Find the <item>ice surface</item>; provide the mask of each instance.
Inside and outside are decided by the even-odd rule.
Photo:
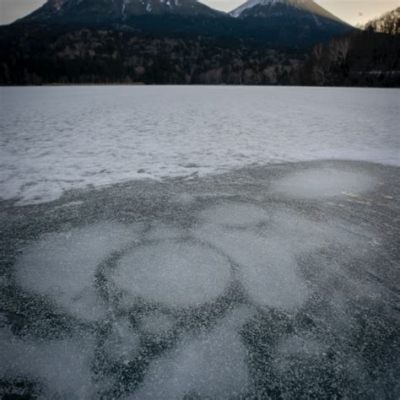
[[[362,250],[360,237],[374,238],[368,231],[355,228],[351,224],[339,225],[333,219],[318,221],[312,220],[293,210],[282,206],[274,206],[264,209],[251,205],[229,202],[210,207],[202,211],[199,216],[200,225],[193,232],[194,237],[215,247],[237,265],[237,277],[243,285],[251,299],[260,305],[285,310],[290,310],[298,308],[306,301],[310,294],[310,290],[304,279],[300,274],[297,258],[305,254],[309,255],[332,246],[340,246],[343,252],[349,248],[354,257]]]
[[[400,165],[397,92],[385,90],[285,88],[83,87],[75,88],[1,88],[0,189],[1,199],[21,198],[17,205],[55,200],[68,189],[100,186],[139,179],[185,176],[189,179],[134,183],[93,192],[70,193],[59,203],[33,207],[16,207],[6,202],[0,213],[2,229],[0,269],[1,294],[0,333],[0,396],[16,382],[34,382],[43,399],[144,399],[331,398],[395,398],[399,382],[398,299],[398,241],[397,228],[398,170],[379,165],[329,162],[285,164],[294,160],[351,159]],[[111,221],[78,226],[79,220],[103,221],[104,215],[141,223],[130,226]],[[228,171],[255,163],[261,166],[203,179],[204,174]],[[28,243],[22,250],[15,238]],[[265,164],[286,162],[268,169]]]
[[[92,398],[95,392],[95,385],[92,380],[91,365],[91,360],[93,356],[94,344],[92,339],[81,337],[59,340],[44,341],[28,339],[23,340],[13,336],[9,328],[0,328],[0,352],[1,356],[0,369],[0,379],[7,379],[26,378],[44,384],[43,391],[44,399],[76,400]]]
[[[290,252],[296,257],[303,254],[311,254],[319,250],[333,246],[342,246],[342,251],[349,248],[354,256],[361,250],[360,245],[365,244],[364,239],[374,240],[375,236],[372,232],[367,229],[330,218],[326,218],[319,220],[311,219],[302,214],[291,209],[279,206],[280,207],[273,207],[269,210],[270,218],[270,224],[257,232],[263,237],[267,237],[272,234],[290,247]]]
[[[229,203],[204,210],[201,215],[202,219],[209,223],[214,223],[226,226],[237,227],[246,227],[264,223],[269,220],[268,215],[262,208],[249,204]]]
[[[346,194],[359,194],[373,189],[377,184],[376,179],[364,172],[351,172],[338,169],[328,168],[316,168],[290,174],[273,183],[271,188],[273,192],[279,194],[297,198],[310,199],[321,199],[331,197],[342,196]]]
[[[210,332],[205,332],[193,337],[185,337],[177,347],[163,356],[153,361],[143,383],[136,392],[127,398],[131,400],[184,399],[185,395],[189,396],[214,399],[230,399],[238,397],[248,389],[249,379],[249,373],[247,365],[247,351],[238,332],[241,326],[252,313],[245,309],[239,309],[234,311],[224,319]]]
[[[131,325],[127,319],[119,319],[114,322],[110,334],[103,344],[103,348],[105,353],[111,360],[118,361],[125,363],[129,362],[138,351],[140,343],[140,338],[138,333],[134,332]]]
[[[289,357],[294,355],[313,356],[319,357],[325,355],[327,350],[327,346],[312,339],[303,337],[296,335],[290,337],[283,340],[277,347],[278,357],[284,356]]]
[[[136,236],[134,229],[117,223],[104,222],[80,228],[75,228],[67,232],[47,234],[39,240],[26,247],[21,255],[17,260],[15,267],[15,274],[17,282],[22,288],[30,292],[49,297],[55,303],[64,310],[77,317],[88,320],[96,320],[104,316],[107,308],[96,292],[95,281],[95,273],[100,263],[114,251],[120,250],[133,241]]]
[[[227,259],[210,248],[198,244],[187,242],[165,241],[160,243],[135,248],[121,259],[112,278],[116,285],[124,290],[126,296],[133,300],[137,297],[153,302],[159,302],[173,307],[186,306],[196,306],[206,302],[213,301],[217,296],[221,295],[231,280],[231,267]]]
[[[155,313],[144,315],[140,320],[140,329],[146,333],[157,335],[161,335],[166,333],[172,329],[174,325],[174,321],[172,317],[164,314],[160,312],[155,312]]]
[[[398,133],[398,117],[400,110],[397,90],[340,88],[214,87],[120,87],[0,88],[0,196],[4,199],[20,198],[19,204],[29,204],[57,199],[66,190],[92,185],[97,186],[132,180],[220,172],[248,165],[323,159],[346,159],[372,161],[400,166],[400,137]]]
[[[253,301],[261,305],[289,310],[301,306],[308,296],[308,291],[304,282],[298,275],[298,267],[291,248],[282,241],[272,237],[268,238],[257,235],[251,232],[239,231],[227,231],[212,225],[205,225],[194,233],[198,238],[213,244],[237,264],[239,265],[239,278]]]
[[[73,206],[61,207],[59,203],[32,207],[5,206],[1,212],[2,230],[0,269],[0,328],[0,396],[25,394],[45,399],[182,399],[315,398],[396,398],[399,379],[400,344],[397,333],[400,329],[397,308],[399,248],[396,221],[399,176],[397,169],[364,163],[328,161],[253,168],[195,181],[167,181],[159,184],[139,182],[88,193],[75,194],[65,201]],[[318,165],[321,173],[338,174],[334,193],[351,188],[346,198],[319,197],[321,175],[311,198],[270,191],[273,182],[303,172],[309,182]],[[343,171],[368,177],[362,191],[358,180],[343,178]],[[177,193],[191,193],[193,201],[181,202]],[[121,222],[108,222],[103,219],[113,214]],[[102,223],[76,225],[88,219]],[[370,186],[370,177],[380,183]],[[26,244],[22,249],[15,237]]]
[[[177,227],[172,227],[168,225],[160,223],[156,223],[158,224],[153,225],[146,235],[146,239],[157,241],[155,240],[177,239],[181,238],[183,233],[181,229],[180,231]]]

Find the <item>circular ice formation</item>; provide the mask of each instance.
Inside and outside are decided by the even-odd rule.
[[[360,172],[352,172],[331,168],[322,168],[320,169],[315,168],[291,174],[273,183],[271,188],[273,192],[297,198],[310,199],[317,199],[340,196],[347,193],[361,193],[373,189],[376,184],[376,180],[368,174]]]
[[[165,242],[140,247],[130,251],[120,261],[113,277],[115,284],[130,298],[140,297],[149,301],[162,303],[172,307],[193,306],[212,301],[223,292],[230,280],[231,274],[231,267],[227,259],[210,248],[205,246],[188,242],[164,241]]]
[[[67,232],[53,233],[46,234],[38,241],[25,248],[15,265],[15,277],[18,284],[27,291],[49,297],[57,305],[72,315],[82,319],[95,320],[102,318],[107,311],[107,307],[97,293],[95,286],[95,275],[99,264],[103,261],[114,251],[120,250],[129,244],[136,236],[135,230],[131,227],[116,223],[108,223],[104,222],[85,227],[75,228]]]
[[[205,222],[234,227],[246,227],[267,222],[269,218],[265,210],[252,204],[230,203],[212,207],[205,210],[201,213],[201,217]]]

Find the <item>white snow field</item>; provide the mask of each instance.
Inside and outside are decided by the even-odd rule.
[[[397,90],[333,88],[233,87],[123,87],[108,87],[0,88],[0,198],[5,199],[19,199],[19,205],[50,201],[59,198],[65,190],[104,185],[138,179],[213,173],[249,165],[324,159],[343,159],[371,161],[400,166],[400,136],[398,132],[400,105]]]

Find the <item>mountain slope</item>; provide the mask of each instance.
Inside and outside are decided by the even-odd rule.
[[[249,0],[229,13],[234,17],[240,17],[242,18],[250,16],[268,17],[268,18],[292,15],[296,15],[300,16],[300,12],[304,15],[310,14],[315,21],[319,17],[330,19],[339,22],[343,22],[328,11],[311,0]]]
[[[296,37],[299,42],[303,44],[321,42],[335,36],[348,32],[353,28],[311,0],[249,0],[231,12],[230,15],[240,20],[258,30],[270,31],[270,35],[276,35],[283,42],[289,44],[291,39]]]
[[[193,16],[218,17],[223,13],[212,9],[201,3],[196,0],[48,0],[44,5],[34,12],[26,17],[18,21],[20,23],[77,23],[82,22],[111,23],[125,23],[131,16],[154,15],[170,15]]]
[[[312,0],[249,0],[228,14],[234,19],[240,22],[249,37],[257,35],[262,36],[267,41],[279,43],[284,47],[301,49],[319,43],[327,41],[334,37],[342,35],[355,29],[344,22],[320,6]]]

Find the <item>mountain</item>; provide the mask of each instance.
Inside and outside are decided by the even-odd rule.
[[[282,84],[296,83],[296,79],[292,72],[304,59],[307,52],[315,44],[329,41],[333,37],[346,33],[352,28],[309,0],[261,0],[248,2],[231,14],[221,13],[195,0],[48,0],[44,5],[29,15],[7,26],[0,27],[0,84],[93,83],[175,83]]]
[[[249,0],[229,13],[231,16],[241,20],[251,26],[256,30],[260,30],[269,31],[272,36],[278,36],[280,41],[289,44],[293,37],[297,37],[298,42],[303,44],[320,42],[328,39],[331,37],[343,34],[352,30],[353,28],[311,0]]]
[[[251,40],[265,47],[299,49],[327,40],[334,36],[348,32],[352,28],[310,0],[250,0],[228,15],[207,6],[196,0],[48,0],[43,6],[28,16],[17,21],[14,25],[42,26],[46,27],[55,26],[91,28],[95,27],[131,30],[141,34],[174,35],[218,37],[230,40]]]
[[[22,23],[81,23],[86,22],[103,23],[126,23],[130,17],[137,16],[164,15],[199,16],[214,17],[218,17],[223,14],[195,0],[48,0],[44,5],[34,12],[26,17],[17,22]]]
[[[277,18],[309,18],[318,24],[324,22],[319,20],[319,18],[324,18],[340,22],[342,21],[319,5],[311,0],[249,0],[229,13],[234,17],[238,17],[243,18],[251,16],[254,17]]]

